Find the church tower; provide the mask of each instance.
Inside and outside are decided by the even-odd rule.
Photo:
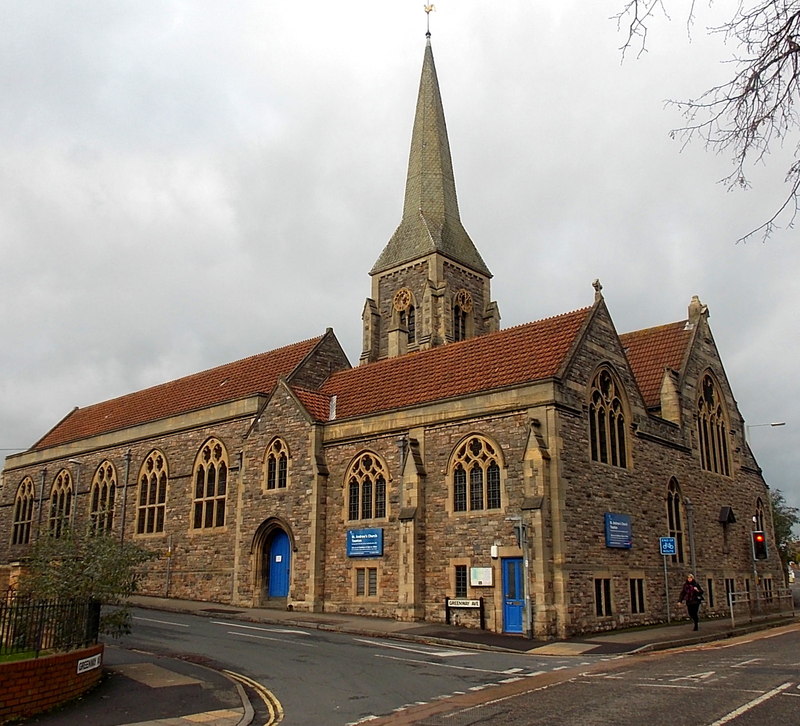
[[[481,335],[499,329],[499,310],[490,295],[491,273],[460,221],[450,149],[429,33],[425,49],[410,150],[402,220],[370,272],[372,289],[363,312],[363,350],[360,360],[362,364]]]

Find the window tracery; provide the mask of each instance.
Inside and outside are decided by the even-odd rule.
[[[288,475],[288,449],[284,441],[280,438],[275,438],[268,448],[265,458],[266,476],[266,486],[267,490],[282,489],[287,487]]]
[[[149,454],[142,466],[139,477],[139,489],[137,519],[137,534],[151,534],[163,532],[164,528],[168,475],[167,463],[163,454],[156,450]]]
[[[451,461],[453,501],[453,511],[459,512],[497,509],[501,508],[501,486],[499,454],[493,445],[482,436],[470,436],[456,450]]]
[[[202,447],[195,462],[194,475],[195,483],[192,526],[196,529],[203,529],[224,526],[227,491],[227,483],[229,466],[227,452],[223,444],[217,439],[210,439]]]
[[[62,469],[57,476],[51,490],[50,503],[49,530],[52,537],[59,538],[69,528],[71,521],[73,501],[73,487],[71,475],[67,469]]]
[[[115,468],[111,462],[107,460],[100,465],[95,473],[90,490],[89,530],[91,535],[111,532],[113,527],[114,510],[117,480]]]
[[[713,377],[707,372],[702,379],[697,408],[697,415],[698,435],[701,464],[702,469],[727,476],[730,476],[730,463],[729,456],[727,418],[723,401]]]
[[[385,465],[377,456],[369,452],[365,452],[358,456],[351,466],[347,479],[348,485],[348,520],[371,519],[385,518],[386,514],[386,502],[387,482],[388,478]]]
[[[22,545],[30,543],[32,521],[33,521],[33,511],[35,499],[35,493],[33,481],[30,477],[25,477],[19,486],[15,497],[12,532],[12,544],[17,545]]]
[[[628,466],[625,408],[623,403],[622,390],[608,370],[602,369],[596,375],[592,382],[589,399],[590,446],[592,460],[624,468]]]

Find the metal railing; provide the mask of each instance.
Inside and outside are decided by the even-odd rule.
[[[31,657],[37,657],[44,651],[66,651],[87,646],[97,642],[100,622],[100,602],[95,600],[35,600],[19,596],[9,595],[0,601],[0,656],[18,653],[30,653]]]
[[[753,592],[743,591],[728,592],[728,602],[732,627],[744,621],[751,622],[757,619],[782,615],[794,615],[795,611],[792,590],[788,588],[779,588],[772,590],[759,589]]]

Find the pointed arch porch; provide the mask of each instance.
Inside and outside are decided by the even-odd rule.
[[[290,524],[281,517],[269,517],[261,523],[254,534],[250,550],[253,578],[253,606],[284,606],[288,601],[292,577],[293,555],[297,549],[294,535]]]

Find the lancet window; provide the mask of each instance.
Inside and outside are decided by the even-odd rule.
[[[621,388],[608,370],[602,369],[597,374],[592,382],[589,398],[589,421],[591,456],[592,460],[620,467],[628,467],[626,431],[626,419]]]
[[[71,474],[66,469],[62,469],[56,477],[51,491],[50,502],[49,529],[51,536],[58,538],[69,528],[71,521],[74,494]]]
[[[358,456],[351,466],[347,478],[348,504],[347,503],[348,520],[354,520],[380,518],[386,517],[387,505],[387,470],[382,461],[374,453],[366,452]]]
[[[220,527],[224,526],[229,464],[227,452],[222,442],[216,439],[210,439],[201,449],[195,462],[194,476],[193,529]]]
[[[675,538],[676,550],[676,554],[672,556],[673,563],[684,563],[684,548],[683,505],[680,487],[675,479],[671,479],[668,486],[666,502],[667,508],[667,521],[669,536]]]
[[[284,441],[279,438],[275,438],[267,449],[265,458],[266,480],[266,486],[267,490],[283,489],[287,487],[288,475],[288,449]]]
[[[160,451],[153,451],[146,458],[139,475],[139,485],[137,519],[137,534],[151,534],[163,532],[165,517],[168,475],[167,461]]]
[[[727,419],[719,388],[712,376],[708,373],[703,376],[700,388],[697,410],[698,435],[701,465],[704,470],[728,476],[730,472]]]
[[[35,491],[33,482],[30,477],[25,477],[19,486],[15,497],[12,532],[12,544],[17,545],[24,545],[30,542],[33,513],[35,498]]]
[[[489,441],[480,436],[472,436],[461,443],[454,453],[451,463],[453,500],[453,511],[458,512],[499,509],[501,505],[501,485],[499,452]]]
[[[95,473],[91,486],[90,494],[89,529],[90,534],[99,534],[111,532],[113,527],[114,511],[117,481],[115,466],[107,460],[100,465]]]

